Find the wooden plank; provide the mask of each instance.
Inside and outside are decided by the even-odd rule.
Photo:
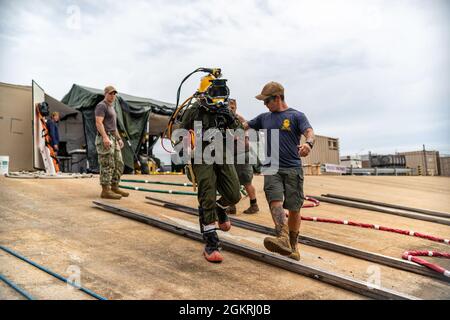
[[[346,255],[402,270],[437,279],[446,282],[450,282],[449,278],[444,276],[425,267],[402,259],[395,258],[358,249],[348,246],[342,245],[308,236],[299,235],[299,243],[310,246],[332,251]],[[275,230],[272,228],[264,226],[232,217],[229,218],[233,226],[239,227],[244,229],[269,235],[275,235]],[[167,201],[151,197],[145,197],[149,200],[151,200],[159,202],[163,204],[151,203],[152,204],[193,215],[198,216],[198,210],[194,208],[182,205],[175,204]]]
[[[409,212],[405,212],[387,208],[383,208],[370,205],[357,203],[344,200],[337,199],[325,197],[316,196],[312,196],[313,198],[318,200],[322,202],[326,202],[344,206],[373,211],[375,211],[390,214],[409,218],[419,220],[431,222],[446,225],[450,225],[450,219],[448,219],[426,215],[418,213]]]
[[[301,275],[306,276],[343,289],[357,293],[370,298],[379,299],[412,300],[420,300],[416,297],[401,293],[385,288],[379,287],[369,283],[351,278],[346,276],[326,271],[294,261],[291,259],[253,248],[227,240],[221,240],[221,245],[223,249],[242,255],[245,257],[266,263]],[[154,217],[150,217],[129,209],[119,207],[97,201],[92,201],[96,206],[103,210],[168,231],[178,234],[197,241],[203,241],[201,233],[171,222],[164,221]]]
[[[403,210],[415,212],[420,213],[427,215],[435,216],[445,218],[450,218],[450,213],[441,212],[423,209],[403,206],[375,201],[371,200],[357,198],[338,195],[332,194],[322,194],[323,197],[335,198],[338,199],[351,201],[369,204],[386,207]]]

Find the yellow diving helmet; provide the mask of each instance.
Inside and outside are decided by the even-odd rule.
[[[200,86],[198,90],[200,97],[201,103],[205,106],[213,110],[213,111],[226,106],[228,102],[228,98],[230,93],[229,89],[226,84],[227,79],[219,79],[215,78],[211,73],[201,79]]]

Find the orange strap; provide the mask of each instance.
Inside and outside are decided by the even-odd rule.
[[[38,111],[38,115],[39,119],[40,120],[43,127],[42,132],[42,136],[45,140],[45,144],[48,149],[49,149],[53,164],[56,172],[60,172],[59,163],[54,150],[50,142],[50,136],[48,132],[48,128],[46,124],[45,120],[40,111]]]
[[[194,130],[190,129],[189,132],[190,136],[191,148],[192,152],[195,148],[195,134]]]

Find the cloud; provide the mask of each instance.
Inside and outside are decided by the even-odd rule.
[[[450,63],[448,1],[282,1],[122,1],[3,1],[0,26],[0,81],[27,84],[34,79],[51,94],[60,98],[76,83],[99,88],[111,82],[123,92],[173,102],[179,82],[189,72],[200,66],[222,68],[241,113],[249,119],[266,110],[254,97],[266,82],[274,80],[284,84],[289,105],[305,112],[317,133],[340,138],[342,154],[355,153],[363,149],[390,152],[404,148],[420,149],[422,143],[450,154],[449,79]],[[183,87],[183,96],[193,93],[198,84],[198,78],[194,78]]]

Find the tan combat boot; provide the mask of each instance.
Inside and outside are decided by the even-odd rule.
[[[117,194],[113,192],[112,191],[110,186],[108,185],[102,185],[101,199],[102,198],[109,199],[113,199],[117,200],[121,199],[121,195]]]
[[[253,204],[251,204],[249,208],[242,212],[245,214],[254,214],[259,212],[259,208],[257,204],[255,203]]]
[[[299,232],[297,232],[289,231],[289,238],[292,251],[292,252],[288,257],[295,260],[299,261],[300,259],[300,254],[298,250],[298,238]]]
[[[276,237],[266,237],[264,240],[264,245],[266,249],[272,252],[275,252],[285,256],[288,256],[292,254],[292,251],[290,243],[289,236],[288,226],[285,224],[280,227],[278,225],[277,229],[280,230],[279,235]]]
[[[128,197],[129,195],[129,193],[121,190],[118,185],[119,184],[113,184],[111,188],[111,191],[122,196],[123,197]]]

